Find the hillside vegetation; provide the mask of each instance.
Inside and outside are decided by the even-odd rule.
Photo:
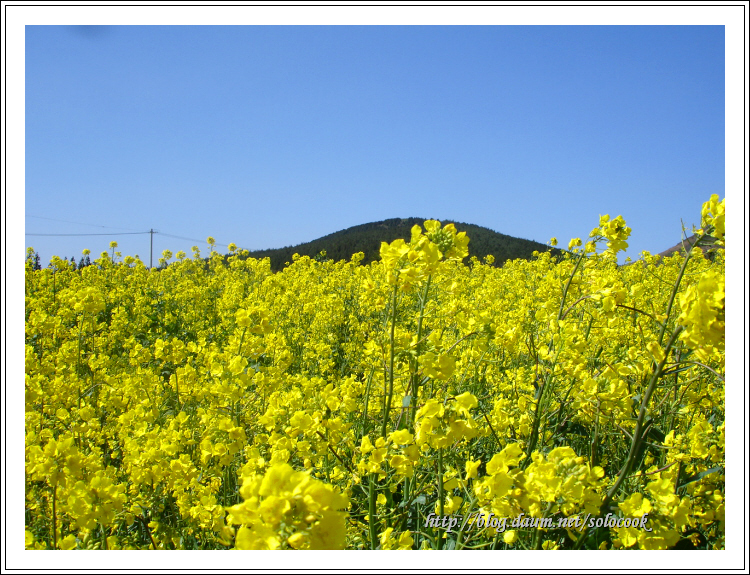
[[[410,240],[412,227],[423,223],[427,218],[395,218],[354,226],[299,245],[282,248],[250,251],[248,257],[260,259],[270,257],[272,271],[278,271],[284,267],[287,262],[292,262],[292,256],[296,253],[302,256],[316,257],[322,251],[326,251],[326,257],[336,261],[349,259],[354,253],[361,252],[365,254],[363,263],[368,264],[379,259],[379,251],[382,242],[390,243],[397,239]],[[550,249],[547,245],[534,241],[513,237],[476,225],[454,222],[457,229],[464,231],[471,239],[469,246],[469,257],[474,256],[482,260],[488,255],[494,256],[494,266],[499,266],[511,259],[529,259],[534,251],[546,251]]]

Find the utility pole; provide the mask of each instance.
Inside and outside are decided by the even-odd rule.
[[[150,263],[149,267],[150,269],[154,266],[152,265],[153,259],[153,236],[154,232],[153,228],[151,228],[149,234],[150,232]]]

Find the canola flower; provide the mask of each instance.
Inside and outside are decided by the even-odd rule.
[[[563,257],[546,252],[493,268],[493,258],[467,260],[469,237],[433,219],[413,228],[410,238],[382,244],[380,261],[362,266],[363,253],[341,262],[298,256],[281,272],[271,274],[269,261],[249,259],[233,243],[224,257],[208,237],[208,255],[163,252],[159,268],[150,271],[139,259],[107,252],[79,271],[57,257],[48,269],[26,271],[26,548],[40,549],[668,549],[682,544],[704,549],[724,549],[725,471],[724,366],[725,287],[724,272],[724,201],[714,196],[702,207],[698,244],[665,259],[645,253],[640,261],[618,267],[615,255],[626,248],[631,231],[622,217],[602,216],[586,240],[572,238]],[[650,532],[622,524],[581,530],[540,527],[532,520],[499,534],[489,527],[448,532],[424,524],[429,514],[514,518],[522,513],[528,518],[557,520],[581,515],[649,518]]]
[[[330,485],[312,478],[306,472],[296,471],[286,463],[273,466],[263,475],[253,473],[244,477],[240,493],[245,501],[229,508],[228,523],[241,525],[236,536],[236,549],[278,549],[282,548],[305,549],[344,549],[346,539],[345,512],[340,511],[348,506],[347,498]],[[286,531],[291,533],[285,538]]]

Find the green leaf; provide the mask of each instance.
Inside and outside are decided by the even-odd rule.
[[[708,475],[720,471],[724,471],[724,467],[715,467],[701,472],[686,479],[684,483],[678,486],[678,490],[692,483],[699,481]]]

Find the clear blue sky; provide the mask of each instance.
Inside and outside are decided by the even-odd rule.
[[[109,233],[154,230],[200,241],[154,235],[154,261],[164,248],[189,251],[197,243],[205,253],[207,235],[253,250],[294,245],[350,226],[388,218],[417,216],[474,223],[511,235],[546,242],[554,235],[564,244],[597,226],[599,214],[622,215],[633,229],[628,254],[635,259],[641,250],[662,251],[680,240],[680,220],[698,224],[700,205],[714,192],[724,197],[724,26],[136,26],[108,27],[26,26],[26,87],[26,233]],[[40,251],[44,265],[52,255],[79,258],[84,247],[97,256],[115,239],[123,255],[138,255],[148,264],[149,236],[27,237],[26,244]]]

